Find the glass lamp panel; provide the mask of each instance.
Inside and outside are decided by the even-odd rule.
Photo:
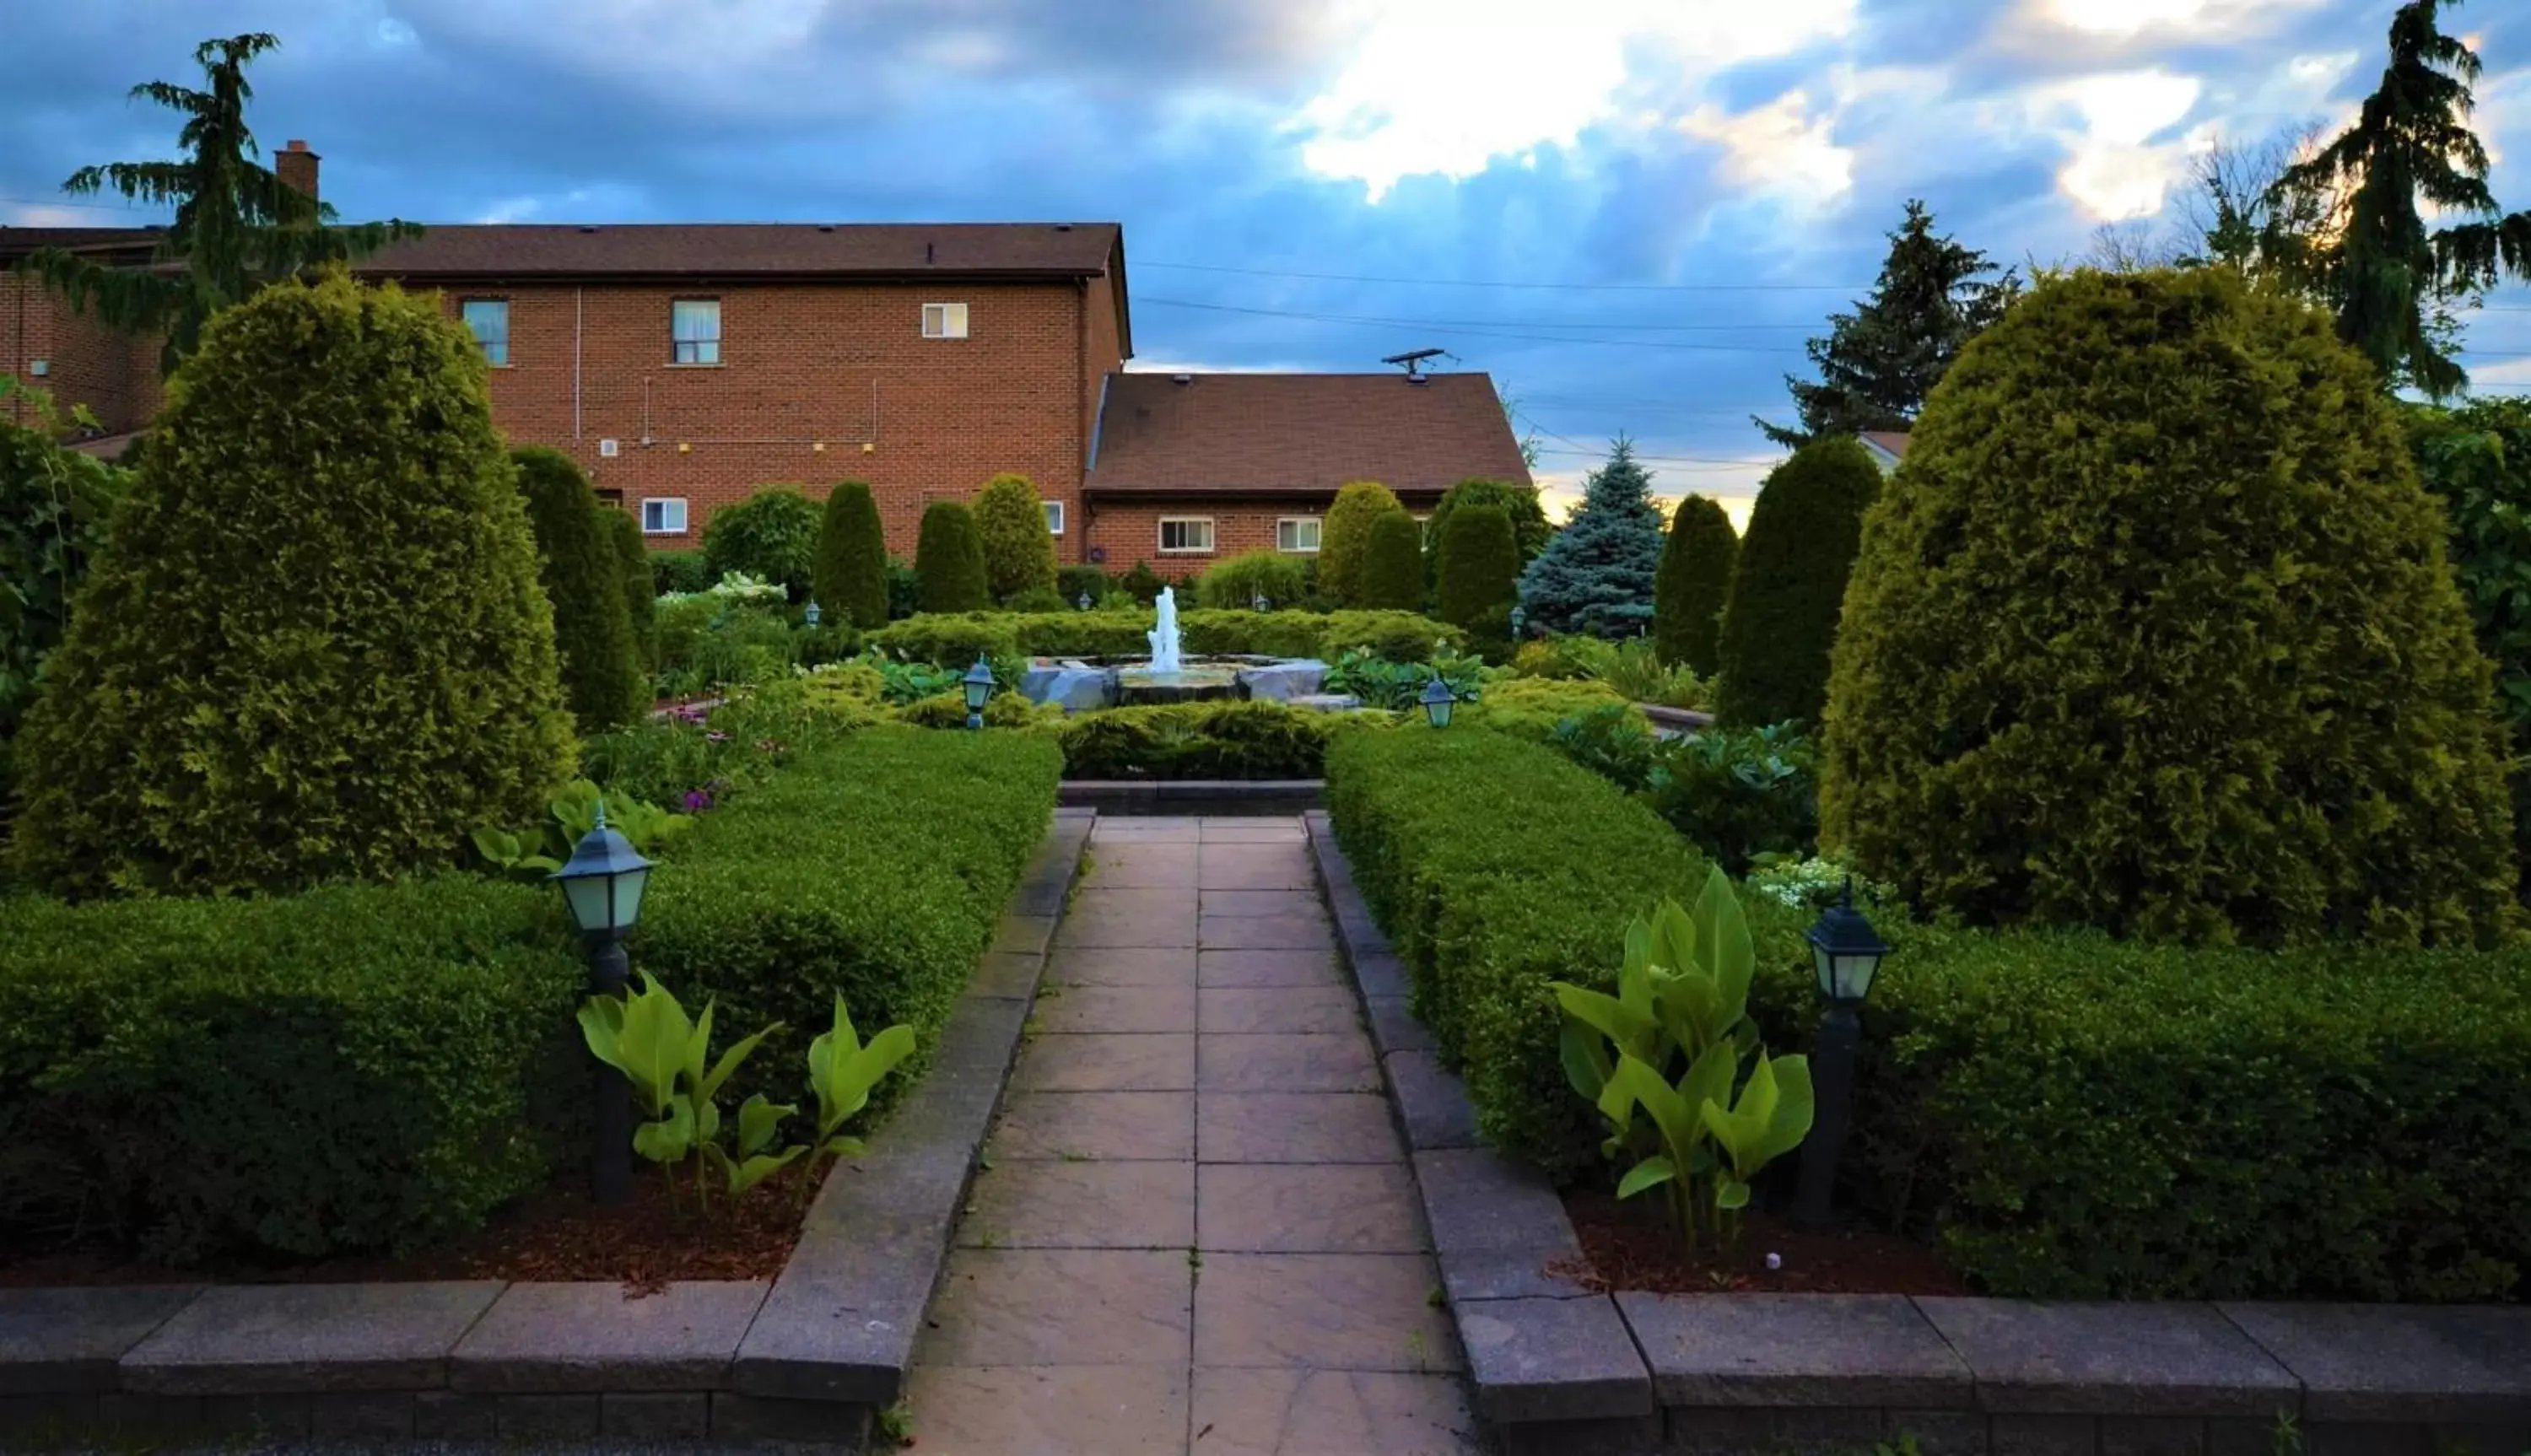
[[[612,876],[612,928],[631,929],[638,922],[643,898],[647,885],[647,868],[625,870]]]
[[[1835,976],[1839,985],[1839,993],[1845,999],[1860,1001],[1866,997],[1880,960],[1879,954],[1843,954],[1835,957]]]
[[[610,876],[602,874],[570,876],[562,881],[568,905],[576,924],[586,934],[611,928],[609,885]]]
[[[1827,947],[1814,941],[1812,946],[1819,988],[1824,997],[1836,998],[1837,992],[1834,978],[1834,956]]]

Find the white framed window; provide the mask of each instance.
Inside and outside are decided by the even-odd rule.
[[[1163,554],[1201,554],[1214,550],[1214,521],[1210,518],[1162,518],[1158,523],[1158,551]]]
[[[1276,549],[1281,552],[1299,554],[1313,554],[1321,551],[1322,530],[1322,519],[1313,518],[1282,518],[1276,522]]]
[[[645,534],[682,534],[688,531],[688,502],[683,498],[646,498],[641,503],[641,523]]]
[[[922,306],[922,336],[928,339],[965,339],[969,332],[969,306],[964,303],[932,303]]]
[[[1060,501],[1041,501],[1048,532],[1057,536],[1063,535],[1065,529],[1065,503]]]
[[[501,299],[467,299],[460,305],[463,320],[477,340],[488,364],[495,366],[506,366],[509,363],[509,302]]]
[[[721,320],[720,301],[713,299],[685,299],[671,301],[672,362],[679,364],[716,364],[720,363]]]

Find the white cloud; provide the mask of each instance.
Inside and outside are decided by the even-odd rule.
[[[0,212],[6,212],[7,225],[31,228],[117,227],[135,225],[135,218],[120,216],[114,211],[36,203],[0,203]],[[141,212],[135,217],[151,215]]]
[[[1721,144],[1726,156],[1725,177],[1739,186],[1779,196],[1799,208],[1818,208],[1852,188],[1854,153],[1833,141],[1834,106],[1814,110],[1808,92],[1796,88],[1755,108],[1728,117],[1712,104],[1702,105],[1677,124],[1682,133]]]
[[[2057,130],[2071,153],[2058,175],[2059,189],[2095,218],[2113,221],[2147,216],[2160,210],[2168,185],[2177,177],[2192,141],[2154,143],[2151,139],[2182,120],[2197,103],[2203,85],[2197,78],[2154,70],[2089,76],[2038,88],[2025,97],[2037,123]]]
[[[2171,32],[2193,38],[2210,38],[2251,30],[2274,12],[2310,8],[2321,0],[2038,0],[2041,16],[2060,27],[2095,35],[2128,38],[2150,31]]]

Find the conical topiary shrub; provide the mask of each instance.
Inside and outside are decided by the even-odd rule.
[[[1374,525],[1389,513],[1403,510],[1396,497],[1386,486],[1375,481],[1352,481],[1341,486],[1322,523],[1319,567],[1318,590],[1340,607],[1365,607],[1359,583]]]
[[[531,446],[512,453],[539,557],[539,579],[552,611],[556,645],[566,700],[581,734],[592,735],[637,719],[651,703],[626,602],[623,567],[593,492],[574,461],[551,448]]]
[[[1494,478],[1475,477],[1461,480],[1444,493],[1425,525],[1428,579],[1437,588],[1441,547],[1452,516],[1463,507],[1490,504],[1503,510],[1514,531],[1518,564],[1523,567],[1545,547],[1555,532],[1545,513],[1537,487]]]
[[[1353,597],[1360,608],[1378,610],[1421,611],[1423,603],[1424,575],[1421,548],[1421,526],[1402,508],[1385,513],[1372,525],[1353,584]]]
[[[2444,550],[2445,517],[2419,483],[2393,405],[2367,362],[2336,340],[2328,316],[2214,270],[2110,275],[2087,270],[2043,282],[1964,351],[1915,424],[1907,460],[1869,514],[1836,645],[1821,769],[1822,839],[1920,906],[1976,924],[2088,924],[2130,936],[2269,944],[2322,938],[2484,944],[2515,918],[2503,735],[2491,712],[2491,679]]]
[[[974,515],[964,503],[937,500],[928,508],[921,523],[916,561],[919,610],[926,612],[959,612],[981,610],[991,605],[984,554]]]
[[[1813,440],[1769,474],[1753,509],[1748,536],[1741,544],[1719,629],[1716,717],[1726,727],[1756,727],[1794,719],[1816,727],[1825,703],[1831,646],[1835,638],[1849,570],[1859,545],[1863,513],[1880,489],[1880,469],[1852,437],[1834,436]]]
[[[1503,508],[1491,504],[1462,505],[1440,527],[1436,610],[1441,619],[1480,637],[1508,642],[1508,614],[1516,598],[1521,557],[1513,521]]]
[[[197,893],[293,890],[333,878],[383,878],[460,862],[474,828],[534,822],[576,756],[556,666],[552,622],[513,467],[488,418],[480,350],[432,299],[335,277],[315,285],[278,284],[216,316],[169,386],[167,407],[18,744],[25,808],[14,846],[20,871],[37,886],[76,897],[121,889]]]
[[[882,524],[871,486],[866,481],[848,480],[835,485],[826,501],[818,549],[815,594],[822,611],[865,631],[884,627],[889,619],[887,560]]]
[[[1007,473],[994,476],[980,492],[973,507],[984,556],[988,590],[996,602],[1005,601],[1026,591],[1054,589],[1056,577],[1053,542],[1045,518],[1043,502],[1028,476]]]
[[[1656,651],[1663,665],[1685,665],[1703,678],[1717,672],[1720,626],[1740,544],[1724,508],[1707,497],[1690,494],[1672,513],[1656,583]]]
[[[657,631],[655,619],[655,588],[653,571],[638,522],[625,510],[606,508],[599,512],[617,558],[630,628],[646,678],[657,668]],[[647,697],[649,686],[646,679],[645,692]]]

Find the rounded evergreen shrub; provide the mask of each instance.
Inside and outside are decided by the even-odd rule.
[[[1839,436],[1815,439],[1770,473],[1753,508],[1748,535],[1741,544],[1719,629],[1716,717],[1726,727],[1755,727],[1792,720],[1817,725],[1826,699],[1830,647],[1835,640],[1847,579],[1860,541],[1863,513],[1880,488],[1880,470],[1857,440]]]
[[[1516,597],[1521,559],[1514,525],[1508,513],[1496,505],[1483,504],[1462,507],[1437,527],[1440,538],[1436,616],[1481,636],[1508,638],[1508,613]]]
[[[635,720],[649,707],[650,698],[625,599],[623,567],[593,492],[574,461],[554,449],[531,445],[512,452],[538,553],[539,578],[552,610],[554,636],[566,700],[581,735],[592,735]]]
[[[703,591],[720,579],[709,571],[700,550],[649,550],[646,541],[645,546],[653,575],[654,595]]]
[[[1124,574],[1117,582],[1117,588],[1146,606],[1153,604],[1161,591],[1169,587],[1170,583],[1151,568],[1147,561],[1138,559],[1131,570]]]
[[[1659,661],[1668,666],[1684,665],[1701,676],[1712,676],[1718,668],[1720,625],[1739,550],[1739,539],[1722,506],[1709,498],[1692,494],[1681,500],[1670,521],[1657,579],[1655,643]]]
[[[1399,501],[1386,486],[1375,481],[1352,481],[1341,486],[1322,523],[1318,585],[1320,592],[1340,607],[1361,607],[1370,605],[1358,596],[1361,568],[1375,524],[1390,513],[1403,511]]]
[[[653,573],[638,523],[626,510],[604,509],[599,513],[617,559],[628,621],[644,675],[656,671],[658,646]]]
[[[1351,595],[1361,609],[1418,611],[1423,605],[1424,586],[1420,524],[1400,507],[1385,514],[1373,524],[1357,569]]]
[[[170,385],[150,450],[97,559],[21,739],[24,809],[15,850],[26,879],[77,897],[119,889],[199,893],[296,889],[333,878],[382,878],[458,862],[475,828],[535,821],[576,756],[557,671],[553,628],[514,470],[488,418],[480,350],[431,299],[335,277],[311,286],[277,285],[217,315]]]
[[[1268,610],[1296,608],[1309,593],[1306,568],[1303,558],[1268,548],[1244,552],[1221,561],[1203,572],[1196,582],[1196,593],[1203,607],[1221,609],[1251,609],[1256,598],[1261,594],[1268,601]]]
[[[1872,509],[1834,654],[1822,770],[1822,840],[1924,908],[1976,922],[2093,925],[2139,937],[2268,944],[2322,938],[2485,944],[2508,930],[2514,916],[2502,733],[2491,710],[2491,679],[2444,550],[2445,519],[2419,482],[2393,408],[2365,360],[2336,340],[2328,317],[2211,270],[2115,276],[2087,270],[2044,282],[1964,351],[1916,422],[1907,462]]]
[[[990,478],[976,497],[973,509],[984,551],[988,588],[997,603],[1033,589],[1052,590],[1057,583],[1053,541],[1045,519],[1043,503],[1032,481],[1025,476],[1005,472]]]
[[[888,565],[882,524],[870,483],[849,479],[834,486],[825,502],[815,580],[815,596],[825,615],[866,631],[884,627],[889,619]]]
[[[1501,508],[1513,527],[1519,563],[1523,566],[1543,550],[1555,532],[1544,512],[1537,487],[1512,481],[1474,476],[1459,482],[1443,494],[1426,525],[1426,553],[1429,579],[1437,586],[1442,538],[1450,518],[1464,506],[1490,505]]]
[[[822,525],[821,507],[809,500],[798,485],[763,486],[744,502],[713,511],[703,532],[703,554],[709,582],[716,582],[731,571],[745,572],[782,586],[791,601],[804,600],[813,588]]]
[[[935,501],[926,511],[921,524],[915,567],[920,610],[927,613],[980,611],[991,605],[985,563],[975,517],[966,505],[953,501]]]

